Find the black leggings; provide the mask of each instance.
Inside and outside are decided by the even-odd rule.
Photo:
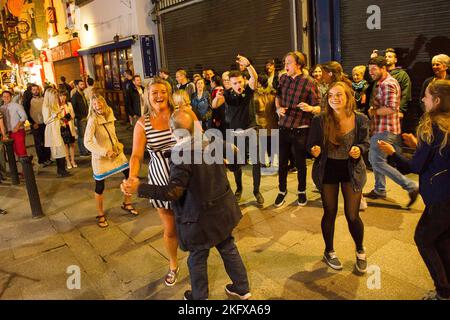
[[[359,214],[359,209],[361,198],[361,192],[354,192],[353,187],[351,182],[341,182],[341,188],[344,199],[344,210],[350,232],[353,239],[356,245],[356,249],[360,251],[364,250],[363,246],[364,226]],[[335,224],[338,208],[339,184],[323,184],[321,193],[324,211],[324,215],[321,224],[323,237],[326,245],[326,252],[334,251],[334,244],[333,246]]]
[[[95,193],[99,195],[102,195],[104,191],[105,187],[105,180],[99,180],[101,181],[96,180],[95,183]],[[129,169],[127,169],[122,172],[127,180],[129,176]]]
[[[423,214],[418,223],[415,233],[415,241],[418,247],[420,253],[431,275],[435,285],[437,293],[444,298],[450,298],[450,217],[449,213],[450,199],[443,202],[427,205]]]

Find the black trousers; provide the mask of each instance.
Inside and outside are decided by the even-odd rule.
[[[249,138],[245,139],[245,149],[240,149],[237,156],[239,160],[244,160],[244,158],[246,163],[250,158],[250,151],[259,155],[259,150],[258,136],[256,137],[257,145],[251,145]],[[258,193],[260,188],[261,176],[261,164],[260,159],[252,159],[252,163],[253,189],[254,194]],[[233,170],[236,186],[237,184],[237,189],[241,190],[243,189],[242,178],[242,169],[243,165],[239,164],[235,164],[234,167],[235,169]],[[237,138],[234,139],[234,144],[239,147],[237,143]],[[250,148],[256,148],[256,150],[250,150]]]
[[[50,148],[45,147],[45,124],[39,124],[39,128],[37,129],[32,128],[32,132],[34,139],[36,152],[38,157],[38,160],[39,164],[43,164],[51,159],[51,153]]]
[[[249,292],[249,284],[246,270],[239,252],[234,242],[234,238],[231,236],[216,246],[222,258],[226,271],[232,282],[234,287],[237,292]],[[209,255],[210,249],[189,251],[188,264],[192,289],[192,295],[194,300],[203,300],[208,298],[208,285],[207,260]]]
[[[288,164],[291,151],[293,151],[295,163],[297,169],[298,187],[298,191],[302,192],[306,191],[306,162],[307,152],[306,147],[309,130],[309,128],[296,129],[292,129],[280,127],[279,132],[279,147],[280,151],[279,168],[279,190],[286,193],[287,187]]]
[[[418,247],[420,253],[430,273],[435,285],[437,293],[444,298],[450,298],[450,199],[436,204],[426,206],[425,210],[417,226],[415,233],[415,241]]]

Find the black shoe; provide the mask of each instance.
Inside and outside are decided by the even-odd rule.
[[[251,297],[251,293],[249,292],[237,292],[234,288],[232,284],[227,284],[225,287],[225,291],[229,296],[238,298],[241,300],[247,300]]]
[[[416,201],[419,194],[419,190],[418,188],[414,190],[410,192],[409,191],[409,196],[410,200],[408,204],[407,205],[408,208],[416,202],[414,201]]]
[[[264,198],[260,192],[255,192],[257,193],[254,193],[258,206],[261,207],[264,205],[264,200],[265,202]]]
[[[279,193],[275,201],[274,206],[277,207],[277,208],[282,206],[285,202],[285,198],[287,194],[287,190],[286,192],[279,192]]]
[[[184,292],[184,294],[183,299],[186,300],[194,300],[192,296],[192,291],[190,290],[188,290]]]
[[[306,206],[307,202],[306,194],[305,192],[301,192],[301,194],[299,191],[298,196],[298,200],[297,202],[298,206]]]
[[[3,209],[0,209],[0,215],[4,215],[7,214],[7,211]]]
[[[243,189],[239,188],[235,191],[235,196],[238,203],[241,199],[242,195],[242,190]]]
[[[65,171],[64,172],[58,173],[58,177],[63,178],[71,176],[71,174],[69,172]]]
[[[378,193],[374,190],[373,190],[368,193],[363,193],[364,197],[371,199],[386,199],[386,194],[380,194]]]

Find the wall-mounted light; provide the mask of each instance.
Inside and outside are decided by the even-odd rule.
[[[35,38],[33,41],[33,43],[36,48],[36,49],[40,51],[42,49],[43,45],[44,44],[42,39],[38,38]]]
[[[59,43],[57,39],[53,37],[48,39],[48,43],[49,49],[57,47]]]

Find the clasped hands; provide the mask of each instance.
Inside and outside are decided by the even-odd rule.
[[[130,196],[133,194],[137,193],[137,191],[140,181],[139,183],[139,178],[135,177],[129,177],[128,179],[124,179],[121,185],[120,186],[121,190],[126,196]]]

